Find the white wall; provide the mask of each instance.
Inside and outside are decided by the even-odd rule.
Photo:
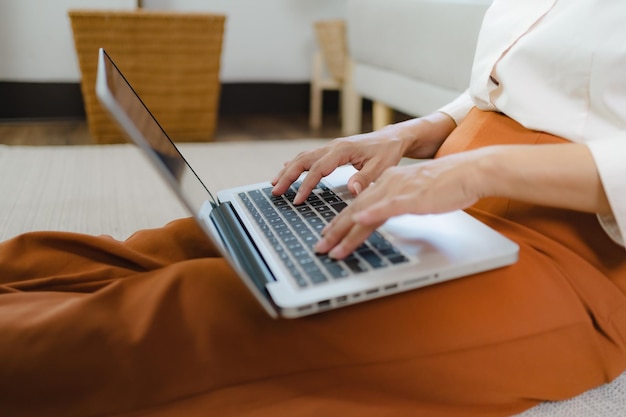
[[[137,5],[136,0],[0,0],[0,80],[5,81],[70,82],[79,80],[78,62],[75,55],[70,23],[67,13],[71,8],[94,8],[105,7],[109,9],[133,8]]]
[[[246,81],[257,82],[302,82],[310,79],[310,69],[311,55],[315,47],[312,22],[319,19],[345,17],[345,0],[143,0],[143,7],[150,9],[158,9],[214,12],[228,15],[222,59],[222,80],[228,82]],[[132,8],[137,0],[0,0],[0,81],[70,82],[79,81],[79,73],[67,11],[71,8]]]
[[[148,8],[193,11],[207,11],[226,14],[227,19],[222,60],[222,81],[272,81],[297,82],[310,80],[311,57],[315,47],[313,24],[315,20],[345,17],[346,0],[143,0],[144,7]]]

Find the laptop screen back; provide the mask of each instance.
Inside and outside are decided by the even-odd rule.
[[[214,206],[216,201],[173,143],[120,71],[102,48],[99,54],[99,60],[96,89],[97,95],[101,102],[110,112],[133,142],[146,150],[154,163],[163,166],[168,174],[166,179],[181,196],[193,214],[197,214],[208,198]]]

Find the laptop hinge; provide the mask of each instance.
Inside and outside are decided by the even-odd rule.
[[[265,283],[276,281],[276,280],[255,247],[250,237],[242,226],[238,217],[230,203],[226,202],[218,205],[210,212],[210,218],[216,225],[221,238],[227,250],[233,254],[233,258],[254,282],[257,287],[264,293],[266,293]]]

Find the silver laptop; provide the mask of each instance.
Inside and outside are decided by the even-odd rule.
[[[436,215],[404,215],[390,219],[347,259],[339,261],[313,252],[312,247],[318,239],[321,228],[350,202],[351,196],[346,187],[348,178],[356,171],[350,166],[340,167],[322,181],[304,204],[296,206],[292,204],[298,182],[284,196],[272,196],[269,182],[220,191],[216,194],[207,189],[105,51],[100,49],[96,89],[98,98],[132,141],[140,148],[216,245],[263,307],[271,317],[296,318],[414,289],[515,263],[518,256],[518,245],[462,211]]]

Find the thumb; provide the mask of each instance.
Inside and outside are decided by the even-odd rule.
[[[366,168],[363,169],[354,174],[348,181],[348,188],[354,195],[358,195],[373,182],[375,181],[380,174],[374,175],[374,173]]]

